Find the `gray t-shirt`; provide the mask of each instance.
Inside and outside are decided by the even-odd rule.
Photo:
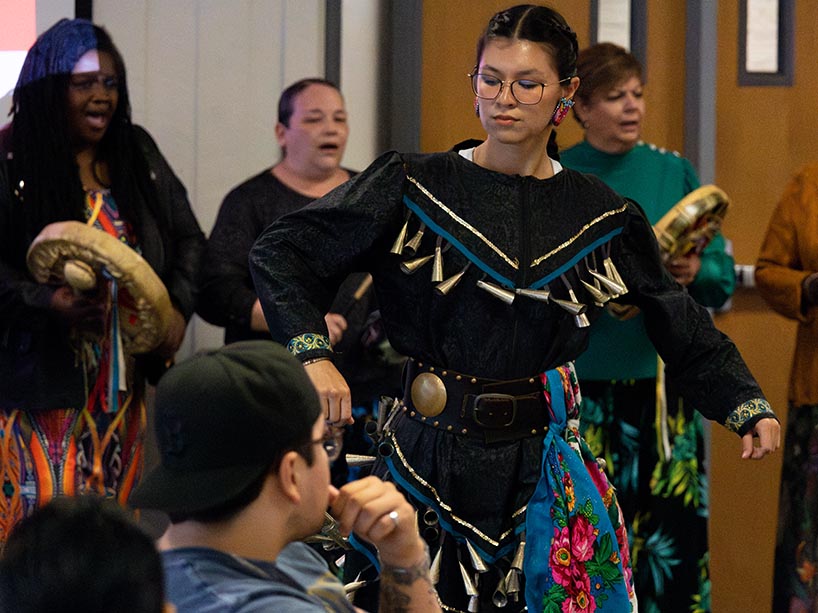
[[[308,546],[302,543],[291,543],[280,553],[275,563],[246,559],[219,551],[205,548],[181,548],[163,552],[167,597],[177,608],[178,613],[240,613],[263,612],[312,613],[327,612],[347,613],[356,611],[346,597],[342,584],[328,569],[325,561]]]

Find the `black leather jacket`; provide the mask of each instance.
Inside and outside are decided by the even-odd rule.
[[[32,410],[84,406],[86,390],[83,368],[77,364],[66,326],[48,309],[54,287],[35,282],[24,265],[25,255],[17,246],[22,241],[11,239],[26,231],[12,222],[12,207],[21,206],[9,182],[8,151],[0,151],[0,409],[22,408]],[[138,241],[143,256],[163,280],[174,305],[187,320],[193,314],[196,298],[196,281],[204,246],[204,236],[192,211],[184,187],[160,152],[155,142],[145,130],[135,126],[135,138],[148,164],[165,218],[170,220],[170,227],[160,234],[158,221],[142,199],[135,201],[141,231]],[[138,372],[157,371],[158,356],[147,354],[138,358]],[[29,236],[24,243],[29,244],[34,237]]]

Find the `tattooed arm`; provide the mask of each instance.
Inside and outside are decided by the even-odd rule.
[[[417,563],[408,567],[402,567],[392,566],[382,563],[380,579],[381,584],[380,591],[379,611],[390,613],[407,613],[415,611],[422,612],[440,610],[436,592],[432,584],[430,574],[430,561],[428,549],[424,543],[424,553]]]
[[[382,566],[379,613],[433,613],[442,611],[430,577],[428,548],[418,533],[414,509],[392,483],[385,482],[375,477],[368,477],[348,484],[332,495],[331,513],[339,523],[341,531],[345,534],[355,531],[356,535],[373,544],[378,550]]]

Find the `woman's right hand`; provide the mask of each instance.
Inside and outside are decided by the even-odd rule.
[[[83,294],[77,294],[74,289],[67,285],[62,285],[55,289],[51,298],[50,307],[66,323],[81,330],[98,334],[102,334],[104,330],[104,305],[94,296],[89,297]]]
[[[327,422],[335,426],[341,426],[354,423],[352,416],[351,393],[348,384],[332,362],[327,359],[305,364],[305,369],[313,384],[318,394]]]

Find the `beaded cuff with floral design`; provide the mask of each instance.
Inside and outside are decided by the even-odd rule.
[[[331,356],[333,352],[329,338],[323,334],[313,333],[306,333],[291,339],[288,343],[287,348],[290,353],[301,360],[305,360],[320,357]]]
[[[733,432],[740,433],[744,425],[750,420],[759,416],[764,415],[772,418],[776,417],[770,405],[765,399],[760,398],[756,398],[745,402],[740,405],[729,414],[724,424],[726,428]]]

